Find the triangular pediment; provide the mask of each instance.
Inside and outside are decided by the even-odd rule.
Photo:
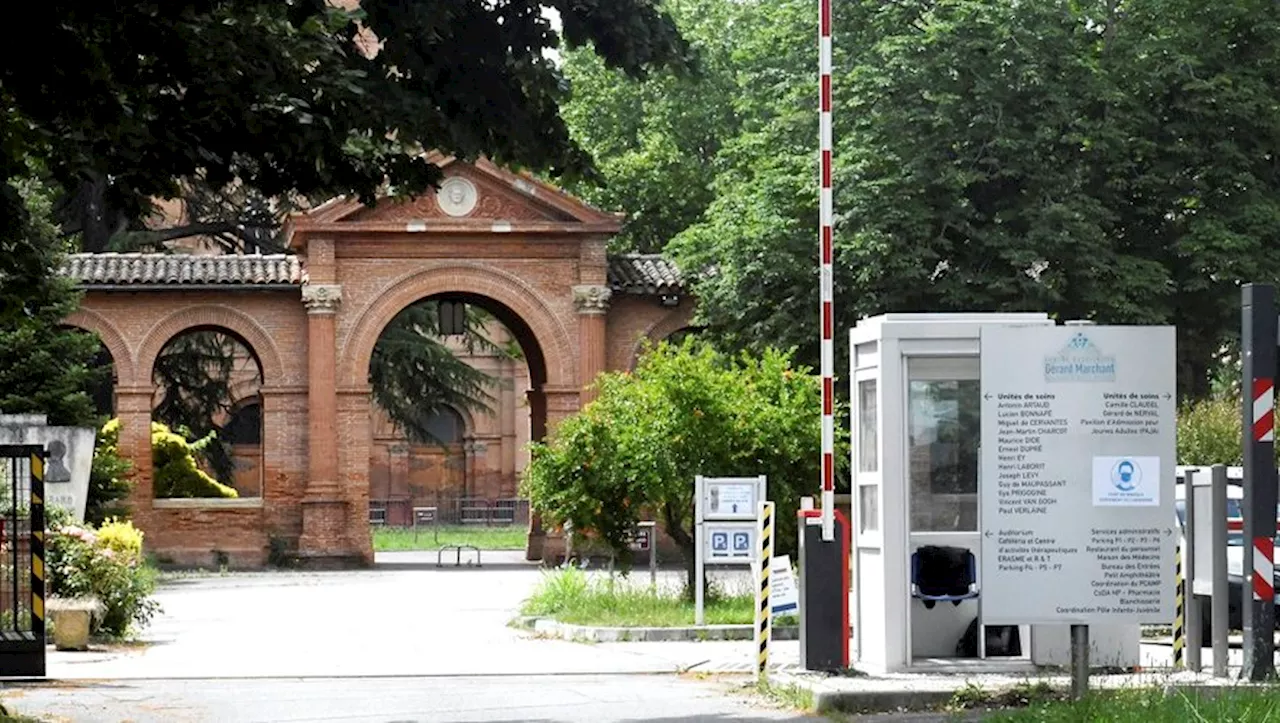
[[[436,155],[432,160],[441,167],[444,177],[439,186],[411,199],[384,199],[370,207],[351,199],[336,199],[311,210],[298,219],[304,225],[320,224],[326,226],[434,223],[491,225],[496,222],[547,224],[620,224],[620,217],[596,209],[567,193],[530,175],[511,173],[486,160],[471,163]]]

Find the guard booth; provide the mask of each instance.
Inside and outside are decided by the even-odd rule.
[[[980,623],[981,526],[979,517],[980,375],[980,331],[987,326],[1053,326],[1055,322],[1043,313],[987,314],[925,314],[886,314],[862,320],[850,332],[850,376],[852,408],[853,532],[852,536],[854,665],[876,671],[1019,670],[1038,665],[1068,665],[1070,658],[1068,626],[1021,626],[983,629]],[[1091,628],[1091,661],[1098,666],[1132,667],[1139,663],[1140,628],[1135,625]]]

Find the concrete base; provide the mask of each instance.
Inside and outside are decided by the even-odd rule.
[[[548,619],[534,618],[520,618],[513,622],[515,626],[551,637],[583,642],[691,642],[695,641],[754,640],[754,625],[715,625],[672,627],[602,627],[567,624]],[[772,639],[780,641],[798,640],[800,630],[795,626],[780,626],[773,629]]]
[[[300,552],[292,556],[295,567],[300,570],[311,571],[336,571],[365,569],[373,566],[362,554],[350,552],[331,553],[325,552]]]

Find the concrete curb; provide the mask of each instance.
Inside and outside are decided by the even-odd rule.
[[[750,625],[716,625],[673,627],[602,627],[567,624],[544,618],[521,617],[511,623],[516,627],[541,634],[573,641],[592,642],[685,642],[708,641],[745,641],[754,639],[754,627]],[[774,627],[772,638],[776,640],[798,640],[799,626]]]
[[[888,688],[901,683],[886,681],[886,688],[871,690],[843,690],[827,687],[824,683],[801,677],[787,676],[785,681],[810,690],[813,696],[814,712],[820,714],[837,713],[854,714],[935,711],[953,701],[956,693],[964,687],[965,678],[958,678],[955,689],[892,689]],[[1140,687],[1160,690],[1164,696],[1183,694],[1212,698],[1226,691],[1252,687],[1269,688],[1265,685],[1226,682],[1222,683],[1207,682],[1163,683],[1154,682]],[[986,689],[986,693],[995,696],[1014,690],[1014,685],[999,685]],[[1064,695],[1070,691],[1069,684],[1055,681],[1048,684],[1055,693]],[[1096,687],[1096,691],[1113,690],[1112,686]]]

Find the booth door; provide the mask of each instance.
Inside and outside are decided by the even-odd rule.
[[[909,557],[925,547],[930,547],[931,590],[939,590],[937,572],[941,566],[954,573],[955,565],[938,565],[936,555],[942,554],[951,559],[963,559],[967,550],[980,566],[980,540],[978,522],[978,480],[980,429],[980,390],[978,357],[907,358],[906,480],[909,517]],[[977,599],[935,601],[912,596],[909,619],[911,659],[969,657],[977,655],[966,640],[977,637],[968,632],[978,613]],[[952,594],[964,589],[953,584],[949,589]]]

